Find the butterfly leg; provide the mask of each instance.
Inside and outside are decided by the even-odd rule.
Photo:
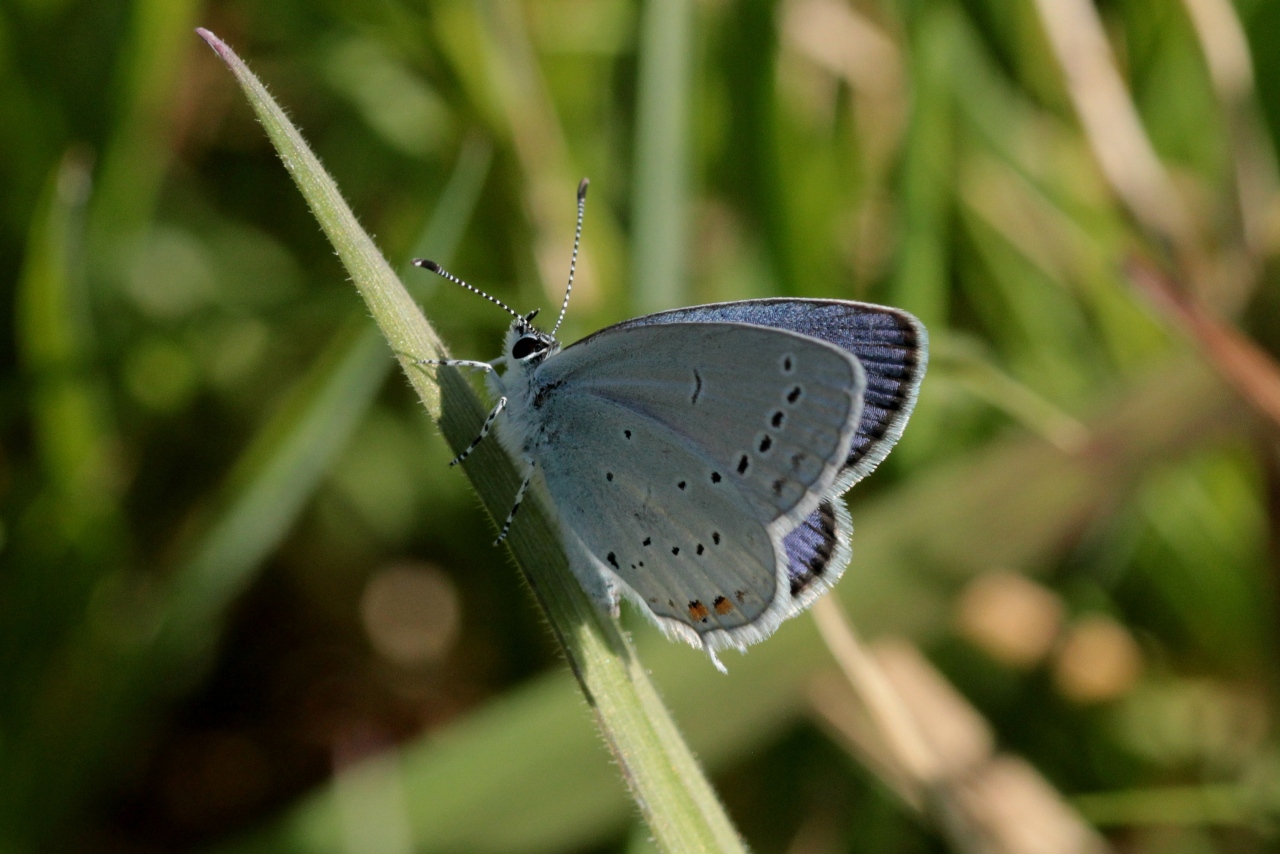
[[[525,461],[528,467],[526,474],[515,496],[513,505],[494,543],[496,547],[506,538],[532,479],[536,461],[526,456]]]
[[[464,367],[481,369],[490,372],[494,371],[494,367],[489,363],[480,361],[447,359],[440,360],[436,359],[421,359],[414,360],[413,364],[421,366],[431,366],[462,368]]]
[[[507,403],[507,397],[500,397],[497,403],[488,415],[483,423],[478,435],[469,445],[450,462],[448,466],[454,466],[465,460],[488,434],[496,418],[503,410]]]

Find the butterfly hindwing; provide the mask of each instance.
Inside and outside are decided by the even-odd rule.
[[[715,628],[736,629],[757,620],[774,600],[778,581],[776,549],[766,524],[758,519],[739,491],[727,481],[712,482],[713,467],[690,451],[680,437],[660,425],[625,416],[614,403],[592,396],[581,396],[569,407],[547,406],[547,441],[539,464],[563,529],[579,540],[593,559],[588,567],[574,566],[577,572],[608,572],[623,582],[633,598],[658,617],[691,627],[699,636]]]
[[[810,516],[787,535],[784,540],[789,591],[797,609],[803,609],[835,584],[848,566],[851,555],[850,539],[852,526],[848,510],[843,501],[837,498],[823,500]]]

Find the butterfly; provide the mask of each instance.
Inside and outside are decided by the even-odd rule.
[[[594,602],[614,615],[625,596],[668,636],[705,650],[722,672],[716,651],[760,642],[832,587],[851,561],[851,519],[841,495],[880,464],[901,435],[915,404],[927,361],[927,331],[917,319],[900,309],[844,300],[779,298],[737,301],[671,310],[616,323],[564,348],[556,337],[572,292],[588,181],[578,189],[578,222],[565,297],[555,326],[547,333],[533,326],[537,311],[524,316],[426,259],[414,263],[488,299],[513,315],[501,357],[493,361],[419,360],[417,364],[482,369],[496,403],[475,438],[450,464],[462,462],[493,429],[505,450],[523,465],[524,476],[497,540],[506,538],[529,486],[539,476],[550,499],[571,569]]]

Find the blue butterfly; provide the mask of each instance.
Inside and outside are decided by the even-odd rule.
[[[624,321],[564,348],[555,336],[569,304],[588,183],[584,179],[578,191],[578,221],[568,286],[557,322],[548,334],[532,325],[537,311],[523,316],[427,260],[414,262],[500,305],[513,316],[501,357],[493,361],[423,360],[419,364],[480,368],[496,401],[475,440],[452,463],[462,462],[493,428],[504,448],[523,465],[524,477],[497,540],[506,538],[527,489],[540,473],[572,570],[590,596],[612,614],[627,597],[666,634],[707,651],[718,668],[717,650],[759,642],[833,586],[850,562],[852,524],[841,495],[880,464],[901,435],[914,406],[927,361],[927,331],[915,317],[898,309],[845,300],[776,298],[730,302],[672,310]]]

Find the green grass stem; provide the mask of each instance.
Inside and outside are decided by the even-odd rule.
[[[635,226],[631,260],[633,301],[639,313],[650,313],[684,305],[687,300],[686,238],[688,229],[690,91],[692,84],[694,5],[688,0],[652,0],[643,4],[641,32],[633,198]]]
[[[636,801],[664,851],[743,851],[741,842],[618,624],[593,605],[566,567],[559,540],[541,500],[534,497],[511,533],[510,546],[543,609]],[[412,360],[445,356],[443,344],[343,200],[338,189],[287,117],[241,60],[211,32],[198,31],[229,66],[288,169],[367,304],[422,401],[453,447],[461,448],[477,433],[485,408],[467,383],[453,371],[440,372],[439,383]],[[470,458],[466,470],[492,517],[504,517],[519,477],[512,464],[495,443],[486,443]]]

